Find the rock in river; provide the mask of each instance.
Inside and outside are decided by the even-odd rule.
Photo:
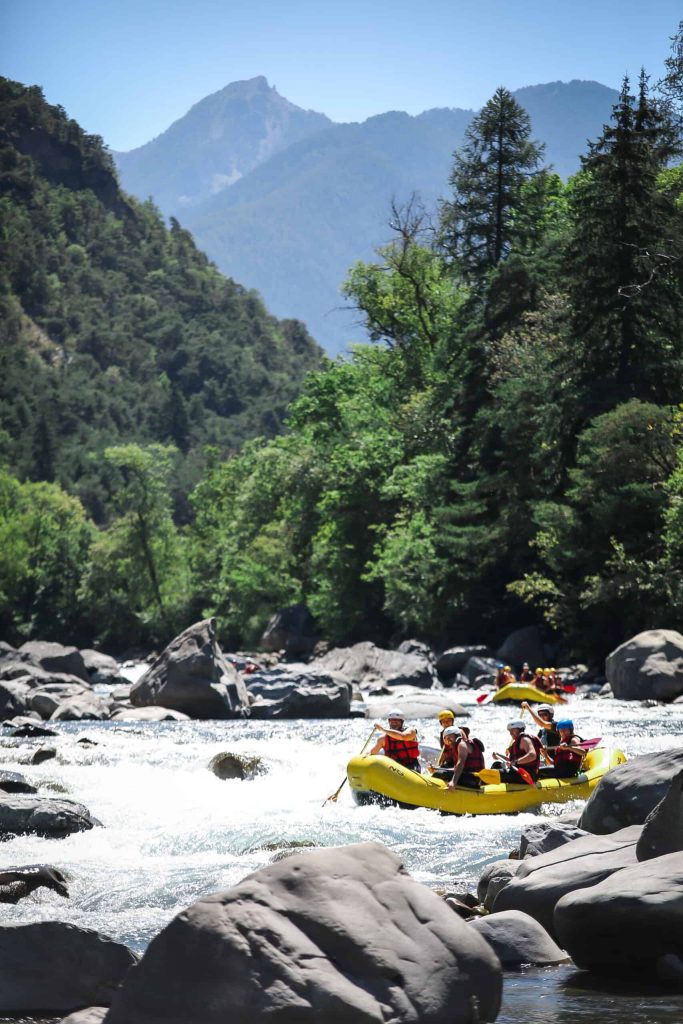
[[[311,664],[323,670],[332,670],[345,676],[355,685],[370,686],[382,682],[388,686],[410,685],[431,689],[437,677],[435,669],[431,661],[422,655],[404,653],[383,649],[370,642],[361,642],[347,648],[334,648]]]
[[[683,768],[683,747],[640,756],[611,770],[598,784],[585,806],[579,822],[579,827],[594,834],[606,834],[633,824],[642,824],[656,805],[666,794],[673,779]]]
[[[264,1020],[304,1023],[333,1021],[337,1024],[373,1024],[427,1021],[431,1024],[469,1024],[494,1020],[500,1006],[501,972],[499,961],[488,944],[432,891],[411,879],[395,855],[377,843],[307,850],[252,874],[230,890],[205,897],[174,919],[152,942],[137,968],[129,974],[107,1017],[107,1024],[147,1024],[167,1020],[177,1024],[250,1024]]]
[[[535,919],[524,913],[512,910],[487,915],[469,923],[491,945],[504,967],[518,967],[524,964],[551,965],[566,962],[569,958]]]
[[[612,652],[606,660],[606,676],[615,698],[629,700],[651,699],[671,701],[683,693],[683,635],[673,630],[650,630],[642,632],[624,643]]]
[[[32,796],[13,796],[0,794],[0,840],[23,834],[35,834],[51,838],[59,838],[75,832],[88,830],[100,824],[83,805],[71,800],[44,798]]]
[[[0,902],[14,904],[38,888],[45,887],[53,890],[67,899],[69,895],[64,875],[58,869],[44,865],[31,865],[24,867],[18,867],[0,870]]]

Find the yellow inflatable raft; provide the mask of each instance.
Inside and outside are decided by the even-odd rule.
[[[445,782],[433,778],[428,774],[420,774],[404,767],[384,755],[360,755],[352,758],[347,765],[347,777],[355,802],[364,803],[385,799],[408,807],[425,807],[452,814],[493,814],[514,813],[531,809],[545,803],[587,798],[603,776],[612,768],[626,761],[625,755],[618,748],[598,747],[587,752],[580,775],[569,779],[545,778],[534,785],[488,784],[478,789],[459,787],[449,791]]]
[[[508,701],[519,702],[526,701],[533,703],[562,704],[567,702],[566,697],[553,693],[548,693],[526,683],[510,683],[494,692],[490,698],[491,702],[496,703]]]

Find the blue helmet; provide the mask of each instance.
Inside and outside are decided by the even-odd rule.
[[[569,719],[562,719],[556,723],[557,729],[573,729],[574,725],[573,721]]]

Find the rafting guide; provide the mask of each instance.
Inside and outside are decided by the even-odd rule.
[[[374,729],[383,733],[369,753],[375,755],[382,753],[398,763],[417,772],[421,771],[419,760],[419,747],[417,741],[417,732],[414,727],[404,728],[404,713],[399,708],[389,711],[388,718],[388,728],[377,722],[374,724]]]

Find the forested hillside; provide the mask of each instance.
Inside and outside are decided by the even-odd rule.
[[[106,518],[107,480],[111,475],[102,458],[104,447],[124,442],[169,442],[179,450],[175,476],[179,496],[186,492],[199,475],[207,443],[225,454],[236,451],[246,438],[280,431],[286,406],[299,390],[304,373],[320,365],[321,353],[300,322],[278,321],[267,313],[258,295],[223,277],[196,247],[190,235],[174,221],[168,230],[153,204],[141,204],[119,192],[113,162],[99,139],[86,135],[60,108],[47,105],[39,89],[0,79],[0,220],[2,236],[0,275],[0,452],[21,479],[56,481],[83,499],[89,512],[100,520]]]
[[[499,88],[468,128],[436,209],[424,211],[415,203],[393,209],[393,237],[371,261],[353,265],[344,288],[373,341],[308,376],[279,436],[249,440],[227,461],[213,448],[182,517],[174,506],[173,466],[178,454],[172,445],[112,442],[101,457],[110,476],[105,525],[96,528],[78,500],[56,485],[0,475],[0,625],[9,639],[48,633],[51,638],[96,637],[111,647],[164,641],[199,614],[215,614],[225,643],[252,644],[277,606],[305,600],[330,639],[422,637],[438,644],[500,639],[510,627],[542,622],[566,655],[595,659],[634,633],[652,626],[680,628],[683,613],[683,51],[683,23],[661,84],[625,81],[609,122],[588,146],[580,170],[566,183],[548,168],[528,115],[508,90]],[[50,373],[68,375],[76,352],[51,327],[11,299],[16,333],[27,330]],[[60,428],[89,432],[98,412],[86,388],[60,407]],[[37,416],[30,438],[52,437],[26,391],[5,439],[9,451],[22,450],[21,416]],[[58,310],[61,253],[44,273],[43,309]],[[176,260],[190,241],[176,226],[168,235],[157,229]],[[9,169],[11,189],[22,189],[22,156]],[[174,270],[174,290],[190,278]],[[36,443],[36,453],[50,454],[50,444]],[[117,304],[106,290],[104,309]]]

